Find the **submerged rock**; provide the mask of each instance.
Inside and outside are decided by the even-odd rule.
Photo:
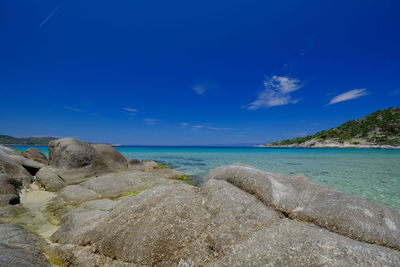
[[[135,166],[142,163],[139,159],[132,159],[128,160],[129,167],[130,166]]]
[[[37,149],[38,148],[30,148],[21,153],[23,156],[29,159],[39,162],[43,164],[48,165],[48,160],[45,154]]]

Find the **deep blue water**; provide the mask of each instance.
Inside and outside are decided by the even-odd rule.
[[[288,175],[298,173],[306,175],[312,180],[318,183],[330,185],[340,191],[360,196],[367,199],[383,203],[400,210],[400,150],[378,149],[311,149],[275,148],[192,147],[116,147],[126,158],[151,159],[170,165],[180,171],[192,176],[195,181],[201,182],[209,170],[213,168],[238,162],[254,166],[271,172],[282,173]],[[43,152],[47,153],[47,147],[39,147]],[[29,147],[18,146],[17,149],[24,150]]]

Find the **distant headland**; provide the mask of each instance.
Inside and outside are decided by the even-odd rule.
[[[387,109],[377,111],[360,119],[355,120],[351,120],[343,124],[338,127],[327,130],[321,131],[313,135],[264,144],[263,144],[258,147],[283,147],[326,148],[400,148],[400,108],[391,107]]]
[[[23,138],[15,137],[7,135],[0,135],[0,145],[5,145],[26,146],[48,146],[48,143],[53,140],[55,140],[58,138],[52,137],[29,137]],[[99,144],[105,144],[113,146],[121,146],[120,144],[102,143],[98,143]],[[89,142],[91,144],[97,144],[97,143],[93,143]]]
[[[7,135],[0,135],[0,144],[9,145],[40,145],[47,146],[49,142],[56,139],[57,138],[51,137],[32,137],[20,138]]]

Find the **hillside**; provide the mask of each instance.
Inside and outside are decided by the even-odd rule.
[[[0,144],[9,145],[48,145],[48,141],[49,143],[52,139],[53,140],[57,138],[49,137],[35,137],[19,138],[11,136],[5,135],[0,135]]]
[[[400,108],[391,108],[377,111],[363,118],[356,120],[352,120],[345,123],[338,127],[327,130],[321,131],[313,135],[264,144],[260,147],[358,147],[362,148],[375,147],[400,147]]]

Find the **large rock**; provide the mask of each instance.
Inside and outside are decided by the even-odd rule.
[[[18,207],[17,205],[11,205],[1,206],[0,204],[0,221],[9,221],[11,220],[17,215]]]
[[[19,194],[23,179],[28,179],[28,177],[18,177],[14,178],[5,173],[17,173],[23,169],[22,167],[5,157],[6,161],[0,162],[0,168],[2,168],[0,171],[0,220],[9,220],[16,215],[17,209],[14,205],[19,204],[20,200]],[[1,153],[0,158],[1,160]]]
[[[96,152],[94,148],[88,144],[84,142],[75,139],[69,138],[64,138],[51,141],[48,146],[49,154],[49,164],[55,168],[66,169],[71,169],[82,168],[90,165],[95,163],[96,157]]]
[[[49,142],[49,165],[57,169],[57,174],[65,181],[70,184],[77,183],[86,180],[89,176],[99,175],[108,172],[119,171],[127,169],[128,165],[127,160],[118,152],[110,146],[106,145],[91,145],[81,141],[70,138],[64,138]]]
[[[13,194],[17,195],[22,184],[21,182],[10,177],[5,174],[0,174],[0,195],[3,194]]]
[[[20,203],[19,199],[19,195],[20,187],[22,186],[21,182],[18,181],[6,175],[2,174],[0,174],[0,206],[5,206],[9,204],[14,205]]]
[[[68,210],[63,216],[63,225],[50,237],[53,242],[74,243],[74,240],[78,240],[81,234],[87,232],[95,226],[94,222],[103,216],[109,211],[115,207],[119,202],[107,199],[99,199],[85,202],[79,205],[73,210]]]
[[[86,245],[90,243],[101,255],[133,264],[143,265],[170,264],[177,264],[182,255],[178,255],[180,251],[200,237],[211,216],[201,204],[204,198],[198,193],[199,189],[186,185],[181,184],[174,186],[161,186],[145,191],[138,195],[131,197],[112,210],[108,216],[104,216],[91,231],[81,235],[78,240],[74,240],[74,244]],[[116,238],[117,235],[125,238]]]
[[[132,170],[124,172],[108,174],[102,175],[79,184],[95,192],[101,197],[115,198],[127,193],[138,193],[142,191],[153,187],[157,185],[179,183],[179,181],[171,180],[183,175],[170,169],[160,169],[153,172],[145,172]]]
[[[285,219],[278,223],[262,229],[250,235],[249,238],[233,246],[230,251],[221,257],[210,261],[206,266],[334,266],[341,267],[346,266],[350,267],[355,266],[399,266],[400,262],[400,252],[374,245],[367,244],[336,234],[312,225],[291,220]]]
[[[400,212],[389,207],[353,196],[338,192],[329,187],[313,183],[305,177],[299,175],[291,177],[269,173],[249,166],[238,164],[222,167],[212,170],[208,175],[207,180],[213,179],[224,180],[236,186],[244,191],[254,195],[265,204],[285,213],[291,218],[308,221],[334,232],[335,232],[363,241],[400,249]]]
[[[32,176],[36,175],[36,174],[39,170],[41,168],[45,166],[44,164],[27,158],[23,156],[17,155],[10,155],[9,157],[13,160],[17,162],[23,166]]]
[[[75,207],[79,204],[98,199],[119,199],[125,196],[138,194],[142,191],[153,187],[157,185],[170,184],[179,184],[183,182],[174,180],[178,172],[165,168],[164,169],[154,170],[154,172],[145,172],[134,170],[101,175],[90,179],[77,185],[69,185],[58,191],[56,196],[47,202],[44,210],[49,218],[56,224],[62,224],[67,220],[66,215],[72,211],[76,211]],[[37,179],[42,182],[42,170],[46,170],[49,167],[45,167],[38,173]],[[47,186],[55,180],[49,180],[49,183],[43,186]]]
[[[76,185],[69,185],[58,191],[56,196],[46,204],[45,212],[61,226],[49,239],[56,243],[49,252],[71,266],[244,266],[400,266],[400,254],[398,246],[398,221],[399,212],[384,206],[338,192],[328,187],[315,184],[302,176],[289,177],[265,172],[246,165],[232,165],[212,170],[201,188],[190,186],[176,179],[179,173],[167,168],[154,167],[144,170],[131,168],[127,171],[99,175]]]
[[[106,166],[107,167],[109,171],[114,171],[123,170],[127,169],[128,165],[128,162],[126,158],[120,153],[111,146],[110,145],[102,144],[92,144],[94,145],[90,145],[96,150],[97,155]]]
[[[94,266],[98,265],[121,266],[235,266],[356,266],[362,265],[383,266],[398,266],[400,262],[400,253],[392,249],[362,242],[340,235],[306,222],[299,222],[285,218],[285,214],[266,205],[254,196],[223,180],[209,179],[201,189],[183,184],[157,186],[134,196],[125,197],[119,204],[113,203],[110,209],[96,210],[77,208],[78,212],[70,212],[69,220],[50,238],[59,244],[53,252],[74,266]]]
[[[56,172],[57,171],[53,168],[48,166],[42,168],[38,171],[36,175],[36,179],[47,191],[51,191],[54,192],[59,190],[68,185]]]
[[[87,201],[98,199],[101,197],[91,190],[83,186],[79,185],[69,185],[58,191],[56,196],[46,202],[42,210],[50,222],[54,224],[59,225],[65,222],[67,220],[63,217],[75,207],[80,204]]]
[[[30,184],[32,180],[32,176],[20,163],[13,159],[7,154],[0,151],[0,174],[5,174],[10,177],[21,182],[25,185],[26,185]]]
[[[48,160],[45,154],[36,148],[30,148],[21,153],[23,156],[29,159],[39,162],[43,164],[48,165]]]
[[[51,266],[42,252],[45,248],[47,246],[45,241],[34,234],[28,232],[19,226],[7,223],[0,223],[0,266],[19,266],[28,267]]]

